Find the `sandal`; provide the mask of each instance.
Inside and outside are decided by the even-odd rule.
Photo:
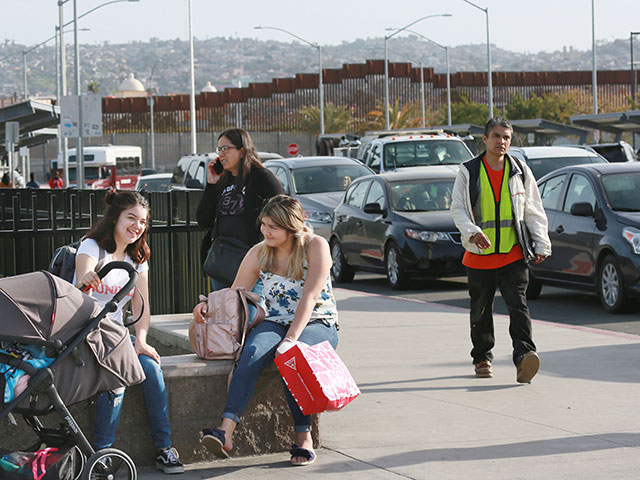
[[[212,453],[217,457],[225,459],[229,457],[228,453],[223,448],[226,440],[225,437],[225,431],[217,428],[206,428],[200,432],[200,442]]]
[[[317,457],[314,451],[300,447],[294,443],[290,451],[291,456],[290,463],[293,466],[306,466],[310,465],[315,462]],[[297,463],[293,463],[293,459],[297,457],[303,457],[307,460]]]

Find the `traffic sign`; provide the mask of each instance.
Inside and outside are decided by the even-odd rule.
[[[298,154],[300,150],[298,145],[295,143],[290,143],[287,148],[288,154],[293,156]]]
[[[100,95],[88,94],[82,96],[82,106],[83,126],[82,133],[83,137],[102,136],[102,107]],[[60,104],[61,110],[62,135],[65,137],[75,137],[79,136],[78,96],[74,95],[62,96]]]

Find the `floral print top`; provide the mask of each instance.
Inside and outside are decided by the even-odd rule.
[[[291,324],[302,296],[304,285],[308,271],[308,266],[306,262],[303,268],[303,276],[301,280],[296,280],[266,271],[260,271],[260,280],[263,284],[264,288],[262,299],[262,306],[266,313],[265,319],[287,326]],[[309,323],[319,320],[329,325],[337,324],[338,317],[335,298],[332,289],[331,279],[327,276],[327,280],[313,309]]]

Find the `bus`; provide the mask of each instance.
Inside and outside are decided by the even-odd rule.
[[[103,145],[101,146],[88,146],[83,148],[84,160],[85,184],[91,189],[102,189],[112,187],[125,190],[133,190],[141,173],[141,160],[142,152],[141,147],[120,145]],[[77,180],[76,167],[76,148],[68,149],[67,155],[69,174],[69,185],[75,185]],[[63,167],[62,163],[54,159],[51,163],[52,172],[57,170],[62,171]]]

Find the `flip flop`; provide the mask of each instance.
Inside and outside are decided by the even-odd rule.
[[[317,458],[315,452],[311,450],[300,447],[294,443],[290,451],[291,457],[290,464],[293,466],[306,466],[310,465],[315,462],[316,458]],[[292,459],[296,457],[305,457],[306,461],[298,463],[292,463]]]
[[[229,458],[228,453],[224,450],[225,438],[225,431],[217,428],[212,429],[210,428],[206,428],[200,432],[200,442],[212,453],[217,457],[224,459]]]

